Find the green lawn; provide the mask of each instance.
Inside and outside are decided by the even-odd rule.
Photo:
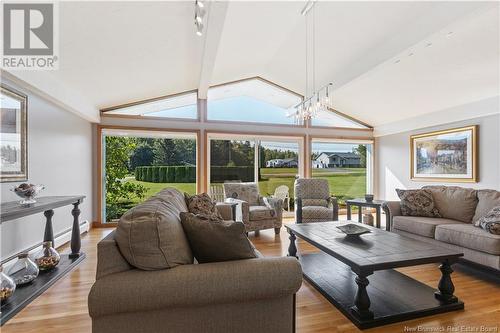
[[[366,192],[366,170],[359,168],[341,168],[333,170],[329,169],[313,169],[313,177],[327,179],[329,183],[331,194],[336,196],[342,204],[347,199],[364,196]],[[291,197],[293,197],[293,191],[294,177],[297,172],[297,168],[261,168],[261,175],[262,179],[259,183],[259,189],[262,195],[269,195],[273,194],[276,187],[281,185],[285,185],[289,187]]]
[[[112,219],[116,219],[128,210],[132,208],[141,202],[154,195],[163,189],[167,187],[173,187],[177,189],[182,192],[186,192],[190,194],[196,194],[196,183],[156,183],[137,181],[133,178],[129,178],[125,181],[131,182],[145,186],[147,190],[145,194],[145,197],[141,199],[135,196],[129,198],[120,202],[116,215],[117,216]]]
[[[138,181],[134,179],[127,180],[128,181],[145,186],[148,189],[144,198],[148,198],[154,195],[163,189],[168,187],[172,187],[177,189],[183,193],[186,192],[190,194],[196,194],[196,183],[157,183]]]
[[[327,179],[329,183],[331,194],[336,196],[341,204],[347,199],[358,197],[363,197],[366,191],[366,170],[362,169],[352,169],[346,168],[344,169],[337,169],[334,171],[330,170],[318,169],[313,169],[313,177]],[[265,196],[273,194],[276,187],[282,185],[288,186],[290,190],[290,194],[293,203],[293,188],[295,177],[298,171],[297,168],[261,168],[261,181],[259,181],[259,189],[261,194]],[[137,181],[132,178],[127,180],[144,186],[148,189],[143,200],[136,197],[132,197],[128,200],[120,204],[122,213],[167,187],[173,187],[182,192],[186,192],[192,195],[196,193],[196,183],[156,183]]]

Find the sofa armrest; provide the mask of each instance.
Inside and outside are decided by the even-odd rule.
[[[122,255],[114,238],[116,231],[112,231],[104,238],[97,244],[97,261],[98,261],[96,273],[96,279],[99,279],[107,275],[113,274],[121,272],[129,271],[133,268],[125,259]]]
[[[338,199],[334,196],[330,196],[328,200],[330,204],[331,203],[333,211],[333,219],[334,221],[338,221],[338,216],[339,210]]]
[[[235,211],[234,221],[241,221],[245,223],[248,223],[249,219],[249,203],[245,201],[239,199],[231,198],[226,198],[224,202],[229,203],[237,204]]]
[[[393,217],[396,216],[400,216],[402,215],[401,210],[400,201],[386,201],[382,204],[382,208],[387,216],[387,219],[389,223],[389,227],[388,230],[392,230],[393,221]]]
[[[283,297],[296,293],[302,284],[302,274],[301,267],[296,258],[288,257],[277,257],[275,258],[261,258],[214,263],[183,265],[164,270],[152,271],[135,270],[108,275],[95,282],[91,289],[88,300],[90,316],[94,318],[119,313],[140,312],[187,306],[197,306],[233,303]]]
[[[265,205],[269,208],[274,210],[276,215],[276,219],[281,222],[282,221],[283,209],[283,200],[278,198],[266,197],[262,197],[262,199]]]
[[[302,203],[302,199],[296,197],[294,202],[295,210],[295,217],[296,223],[302,223],[302,207],[303,209]]]

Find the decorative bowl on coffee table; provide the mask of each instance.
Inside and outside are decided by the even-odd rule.
[[[356,237],[366,233],[370,233],[372,231],[371,230],[367,228],[357,224],[347,224],[345,225],[337,226],[337,228],[348,236],[352,237]]]

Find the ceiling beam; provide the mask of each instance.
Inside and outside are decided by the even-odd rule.
[[[211,80],[212,75],[215,64],[217,54],[221,39],[226,16],[228,5],[228,1],[208,1],[209,7],[207,11],[207,22],[204,34],[204,47],[202,59],[202,63],[199,80],[198,91],[198,98],[202,99],[206,99]]]

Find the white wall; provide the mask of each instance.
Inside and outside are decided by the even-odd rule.
[[[433,184],[440,184],[435,182],[418,182],[410,180],[410,160],[409,141],[410,135],[434,131],[471,125],[479,125],[479,161],[479,183],[446,183],[446,185],[455,185],[476,188],[488,188],[500,190],[500,114],[493,115],[457,122],[453,122],[443,125],[384,136],[376,138],[376,196],[382,199],[393,200],[398,200],[395,190],[397,188],[419,188],[424,185]],[[448,118],[453,120],[453,113],[449,112]]]
[[[80,206],[81,212],[81,221],[87,220],[92,222],[92,127],[91,123],[49,102],[6,79],[2,78],[2,82],[28,95],[28,167],[29,177],[28,182],[38,184],[45,184],[46,190],[40,195],[87,195],[86,201]],[[25,218],[6,222],[0,225],[1,241],[1,248],[0,257],[4,259],[42,241],[45,223],[43,213]],[[71,227],[73,218],[71,214],[72,206],[56,209],[53,219],[53,226],[55,235]],[[1,183],[1,202],[20,200],[10,189],[21,182]]]

